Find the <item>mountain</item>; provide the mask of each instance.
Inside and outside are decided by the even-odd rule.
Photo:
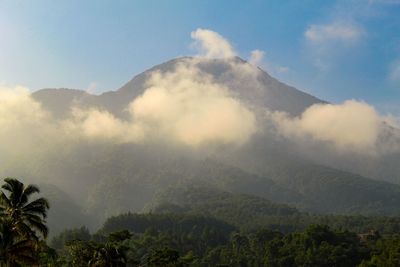
[[[216,199],[215,205],[232,205],[239,202],[250,203],[258,203],[262,209],[269,207],[287,207],[282,205],[291,205],[301,211],[321,213],[379,215],[399,215],[400,186],[398,185],[365,177],[363,174],[372,174],[366,168],[356,168],[342,163],[348,159],[339,155],[333,162],[321,152],[321,157],[308,157],[306,152],[299,152],[293,143],[278,135],[260,131],[255,134],[249,142],[240,147],[213,146],[207,149],[193,149],[162,144],[98,143],[85,141],[77,146],[66,146],[60,151],[53,151],[49,157],[35,158],[30,162],[34,178],[44,180],[61,188],[74,199],[91,218],[101,219],[129,211],[141,211],[156,201],[158,196],[174,192],[183,186],[188,187],[188,192],[195,194],[190,188],[208,188],[224,192],[222,199]],[[43,89],[32,94],[34,98],[57,119],[67,118],[73,106],[90,107],[108,111],[122,120],[127,118],[126,108],[135,98],[143,94],[148,86],[147,81],[155,73],[165,73],[172,72],[187,62],[195,62],[197,68],[216,83],[229,89],[233,96],[250,107],[257,115],[259,129],[269,128],[268,122],[262,118],[267,111],[281,111],[293,116],[298,116],[311,105],[326,102],[280,82],[259,68],[257,68],[238,58],[230,60],[222,59],[196,59],[184,57],[172,60],[156,66],[136,76],[118,90],[104,93],[100,95],[92,95],[83,91],[67,89]],[[390,176],[399,169],[394,160],[390,161],[391,168],[385,168],[387,162],[378,162],[368,158],[369,167],[376,166],[375,170],[385,170],[369,177],[397,181]],[[204,198],[214,198],[206,195],[199,197],[199,203]],[[204,207],[196,206],[195,210],[204,209]],[[228,194],[240,194],[235,198]],[[358,158],[361,167],[362,158]],[[21,176],[29,176],[28,172]]]
[[[50,237],[56,235],[60,232],[67,228],[74,227],[78,227],[84,225],[94,225],[90,217],[85,214],[80,206],[67,194],[55,186],[47,184],[40,184],[41,192],[49,201],[51,205],[48,216],[47,222],[50,227]]]
[[[293,115],[298,115],[308,107],[316,103],[326,103],[315,97],[300,91],[277,80],[261,69],[254,67],[240,58],[235,58],[233,62],[222,59],[213,59],[201,60],[196,66],[204,73],[211,75],[215,82],[227,86],[236,96],[245,101],[257,106],[269,108],[271,110],[285,111]],[[107,92],[97,96],[89,94],[81,90],[61,89],[44,89],[33,93],[33,97],[39,101],[45,108],[49,110],[58,117],[67,114],[72,104],[79,104],[82,106],[93,106],[105,109],[118,116],[124,116],[124,110],[131,101],[143,93],[146,88],[146,82],[151,75],[156,72],[164,73],[175,70],[178,65],[193,58],[184,57],[171,60],[156,66],[136,76],[118,90]],[[238,73],[237,66],[245,66],[252,69],[252,73],[247,74],[241,71],[241,76],[238,80]]]

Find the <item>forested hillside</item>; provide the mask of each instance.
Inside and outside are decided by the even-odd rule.
[[[51,229],[45,223],[50,204],[43,196],[32,200],[32,195],[40,193],[40,189],[33,185],[25,185],[16,179],[6,178],[0,196],[0,264],[7,266],[89,266],[94,267],[131,266],[279,266],[397,266],[400,262],[400,238],[397,234],[400,229],[400,218],[321,215],[303,213],[286,205],[273,203],[262,198],[199,187],[181,188],[180,193],[169,191],[159,196],[150,213],[127,213],[108,218],[99,229],[92,231],[85,227],[66,229],[50,239],[46,240]],[[63,212],[71,213],[74,206]]]

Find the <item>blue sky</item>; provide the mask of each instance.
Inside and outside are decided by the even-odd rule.
[[[210,29],[225,37],[242,58],[249,59],[251,51],[258,49],[266,54],[260,64],[272,75],[289,84],[326,100],[339,103],[347,99],[363,100],[374,105],[382,112],[400,114],[400,0],[364,0],[332,1],[307,0],[279,1],[200,0],[196,1],[179,0],[139,1],[62,1],[40,0],[32,1],[0,0],[0,84],[9,86],[23,85],[35,90],[47,87],[60,87],[89,89],[98,93],[109,90],[116,90],[135,75],[154,65],[179,56],[195,54],[190,33],[198,28]]]

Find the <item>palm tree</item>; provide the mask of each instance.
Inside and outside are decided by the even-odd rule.
[[[9,220],[6,219],[1,221],[0,226],[0,266],[23,266],[19,264],[27,264],[32,265],[36,263],[35,254],[35,246],[34,241],[25,239],[21,240],[19,239],[13,229],[13,223]]]
[[[48,201],[44,198],[39,198],[32,201],[28,201],[32,194],[41,192],[36,185],[30,185],[26,186],[15,178],[6,178],[2,188],[9,192],[6,194],[2,191],[0,191],[0,218],[7,218],[12,222],[13,228],[19,235],[25,239],[32,239],[36,241],[39,239],[37,233],[41,234],[46,239],[49,230],[45,224],[45,220],[49,206]]]
[[[107,242],[107,243],[98,248],[95,252],[93,256],[92,260],[89,261],[89,266],[94,267],[122,267],[126,266],[127,259],[126,258],[126,250],[127,248],[123,246],[121,247],[115,246],[114,244]]]

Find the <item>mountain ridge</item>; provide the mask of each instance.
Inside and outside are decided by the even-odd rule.
[[[44,107],[59,117],[64,114],[69,113],[65,106],[61,106],[63,110],[59,110],[56,105],[50,105],[51,101],[59,102],[63,98],[68,98],[70,103],[77,102],[84,106],[93,106],[102,108],[120,117],[126,117],[121,109],[116,107],[127,106],[134,99],[140,95],[145,91],[147,79],[156,71],[164,72],[172,72],[181,63],[195,58],[189,57],[181,57],[164,62],[148,69],[134,77],[117,90],[105,92],[99,95],[90,94],[83,90],[62,88],[49,88],[38,90],[32,94],[35,99],[40,102]],[[251,101],[256,101],[259,106],[273,110],[285,111],[292,115],[300,115],[305,109],[313,104],[326,102],[293,87],[285,84],[272,77],[265,71],[258,67],[253,66],[240,58],[236,57],[233,64],[244,64],[248,67],[257,72],[257,76],[259,80],[257,86],[264,90],[270,91],[271,97],[275,101],[269,101],[267,95],[263,94],[256,98],[252,96]],[[225,59],[210,59],[197,63],[200,70],[211,75],[216,83],[226,84],[233,91],[243,92],[240,98],[250,98],[244,93],[255,91],[251,86],[244,84],[239,84],[245,88],[237,88],[238,84],[231,84],[226,79],[232,76],[232,68],[229,67],[230,62]],[[212,72],[216,69],[223,73],[216,74]],[[53,96],[47,96],[50,92]],[[281,97],[282,91],[285,95]],[[256,88],[259,92],[260,89]]]
[[[182,184],[208,186],[234,194],[245,194],[267,199],[272,202],[293,205],[299,210],[309,212],[343,214],[386,215],[400,215],[400,209],[396,204],[400,199],[400,186],[386,182],[370,179],[351,171],[340,169],[308,159],[294,149],[292,143],[282,137],[260,131],[241,147],[232,148],[224,146],[204,149],[176,148],[166,145],[155,144],[105,143],[81,143],[78,148],[69,148],[66,160],[56,153],[51,156],[59,162],[44,162],[48,171],[35,174],[51,180],[54,175],[63,182],[58,182],[79,198],[84,210],[89,211],[91,216],[111,216],[121,212],[140,211],[159,193],[166,188]],[[220,59],[196,59],[184,57],[171,60],[155,66],[137,75],[117,90],[104,93],[100,95],[93,95],[81,90],[67,89],[43,89],[32,94],[34,98],[57,119],[66,118],[74,105],[84,108],[95,108],[107,111],[119,119],[129,121],[129,115],[126,111],[128,105],[148,88],[147,80],[156,72],[164,73],[177,71],[178,67],[194,67],[212,78],[212,82],[229,89],[232,97],[239,100],[246,105],[251,105],[257,108],[258,125],[261,129],[269,127],[262,118],[266,111],[274,111],[285,112],[291,116],[300,116],[304,110],[314,104],[322,104],[326,102],[278,81],[266,72],[238,58],[231,61]],[[80,184],[79,192],[72,192],[75,184]]]

